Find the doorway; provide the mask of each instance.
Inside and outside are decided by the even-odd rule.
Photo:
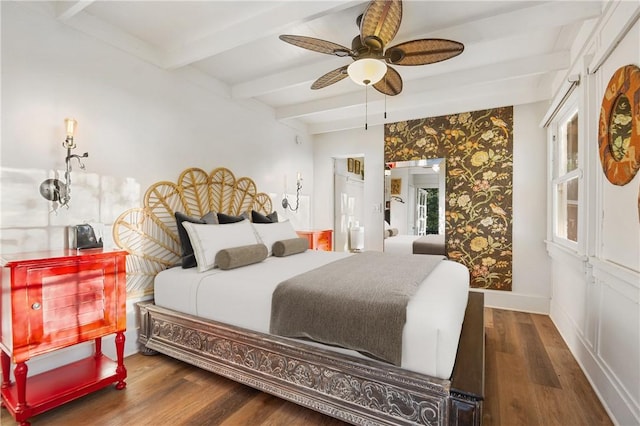
[[[364,156],[354,156],[345,158],[334,158],[334,251],[352,251],[356,249],[360,250],[364,249],[363,242],[358,239],[358,235],[363,235],[364,230],[362,226],[364,217]],[[355,236],[352,242],[351,235]],[[352,233],[351,229],[357,231]]]

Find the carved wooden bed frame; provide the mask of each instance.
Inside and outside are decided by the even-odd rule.
[[[140,342],[147,348],[186,362],[263,391],[350,423],[364,425],[479,425],[482,421],[482,403],[484,392],[484,293],[470,292],[452,379],[445,380],[405,370],[382,362],[345,355],[281,337],[259,333],[155,306],[152,302],[140,302]],[[229,169],[217,168],[210,173],[191,167],[183,172],[176,183],[163,181],[152,185],[144,195],[144,207],[125,211],[116,221],[114,228],[114,241],[130,253],[127,260],[128,290],[131,294],[151,294],[155,274],[180,260],[180,246],[174,216],[176,211],[199,217],[211,211],[236,215],[252,209],[267,214],[271,212],[272,204],[267,194],[257,192],[254,181],[245,177],[237,179]]]

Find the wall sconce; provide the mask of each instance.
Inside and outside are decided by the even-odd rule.
[[[285,191],[283,197],[282,203],[282,207],[285,209],[289,208],[290,210],[295,212],[299,209],[300,193],[302,186],[302,178],[300,173],[297,173],[296,188],[296,204],[294,209],[291,204],[287,198],[286,191],[286,175],[285,178]]]
[[[86,166],[82,163],[81,158],[87,158],[89,153],[85,152],[83,155],[71,154],[71,150],[77,147],[73,138],[77,127],[77,121],[71,118],[65,118],[66,137],[62,144],[63,148],[66,148],[67,152],[65,160],[65,181],[63,182],[56,178],[47,179],[40,184],[40,194],[46,199],[53,202],[58,202],[60,206],[64,206],[68,208],[71,197],[71,174],[72,168],[70,162],[74,158],[79,162],[80,169],[84,170]],[[54,211],[58,208],[54,203]]]

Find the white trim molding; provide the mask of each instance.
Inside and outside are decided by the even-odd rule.
[[[633,1],[620,1],[613,2],[599,22],[598,27],[596,31],[599,35],[599,47],[597,51],[594,55],[588,67],[588,74],[595,74],[635,24],[640,17],[640,3]],[[606,37],[607,33],[612,36]]]
[[[560,87],[553,99],[551,104],[547,112],[540,123],[540,127],[547,127],[553,120],[558,113],[562,108],[580,82],[580,74],[571,74],[567,78]]]

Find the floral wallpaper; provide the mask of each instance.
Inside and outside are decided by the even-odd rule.
[[[472,287],[511,291],[512,285],[512,219],[513,119],[513,106],[385,124],[385,162],[416,160],[426,158],[446,158],[446,226],[445,235],[448,257],[469,267]]]

